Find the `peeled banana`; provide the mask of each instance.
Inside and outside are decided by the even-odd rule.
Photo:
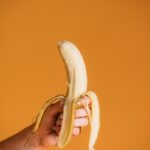
[[[57,147],[62,148],[68,143],[71,138],[72,134],[73,128],[75,109],[79,108],[80,107],[84,107],[87,112],[91,127],[89,143],[88,149],[90,150],[94,150],[94,146],[98,136],[100,125],[100,114],[99,103],[97,95],[93,92],[91,91],[87,91],[87,76],[85,64],[81,55],[78,49],[73,43],[69,41],[64,40],[59,42],[58,43],[58,48],[60,53],[62,57],[66,68],[67,74],[67,91],[65,95],[66,96],[60,95],[54,97],[47,101],[40,111],[36,118],[35,123],[35,125],[32,132],[36,132],[38,129],[42,118],[48,106],[64,99],[65,99],[64,107],[63,112],[63,117],[61,129],[59,136],[58,142],[57,143]],[[91,106],[91,110],[89,107],[86,103],[81,102],[81,98],[87,96],[91,99],[92,103]]]

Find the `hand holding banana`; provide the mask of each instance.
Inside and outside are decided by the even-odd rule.
[[[64,101],[63,110],[63,114],[59,136],[57,144],[57,147],[62,148],[68,143],[72,135],[74,127],[74,123],[75,113],[78,107],[79,108],[84,108],[87,112],[91,127],[91,129],[89,141],[89,150],[94,150],[94,146],[97,138],[98,136],[100,124],[100,119],[99,104],[98,99],[95,93],[91,91],[87,91],[87,79],[86,68],[82,57],[77,47],[72,43],[68,41],[62,41],[58,43],[58,47],[66,68],[68,80],[67,92],[66,92],[65,96],[61,95],[59,95],[47,101],[40,111],[35,121],[35,125],[32,132],[36,132],[39,128],[41,122],[48,107],[60,101]],[[89,104],[86,103],[86,100],[84,101],[80,99],[86,99],[88,96],[91,101],[91,109],[89,108]],[[57,122],[58,125],[61,122]]]

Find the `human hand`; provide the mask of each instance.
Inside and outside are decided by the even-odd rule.
[[[63,116],[63,111],[64,101],[61,101],[49,106],[46,111],[44,115],[41,123],[40,124],[39,128],[36,132],[39,138],[40,147],[47,148],[50,146],[55,145],[57,143],[61,127]],[[87,126],[89,121],[88,122],[87,114],[86,110],[83,108],[78,108],[80,109],[76,109],[75,112],[74,126],[72,136],[78,136],[81,132],[81,127]],[[81,101],[89,105],[90,105],[90,100],[86,95],[84,99],[82,97]]]

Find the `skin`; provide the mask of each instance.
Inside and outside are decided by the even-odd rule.
[[[52,149],[52,146],[56,146],[58,139],[61,127],[63,116],[63,108],[64,102],[62,101],[60,101],[48,107],[48,108],[45,113],[39,128],[35,133],[32,133],[32,131],[34,124],[31,125],[27,127],[21,131],[5,140],[1,142],[0,143],[0,149],[7,150],[43,150]],[[74,122],[74,126],[73,130],[72,137],[77,136],[81,133],[81,127],[87,126],[89,122],[88,123],[87,113],[85,109],[83,108],[78,108],[80,109],[76,109],[75,114]],[[82,97],[81,101],[90,105],[90,100],[87,96],[83,99]]]

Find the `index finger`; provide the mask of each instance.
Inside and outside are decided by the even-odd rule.
[[[77,106],[82,107],[85,105],[90,105],[91,103],[91,99],[87,96],[86,95],[82,96],[79,100],[78,99]]]

